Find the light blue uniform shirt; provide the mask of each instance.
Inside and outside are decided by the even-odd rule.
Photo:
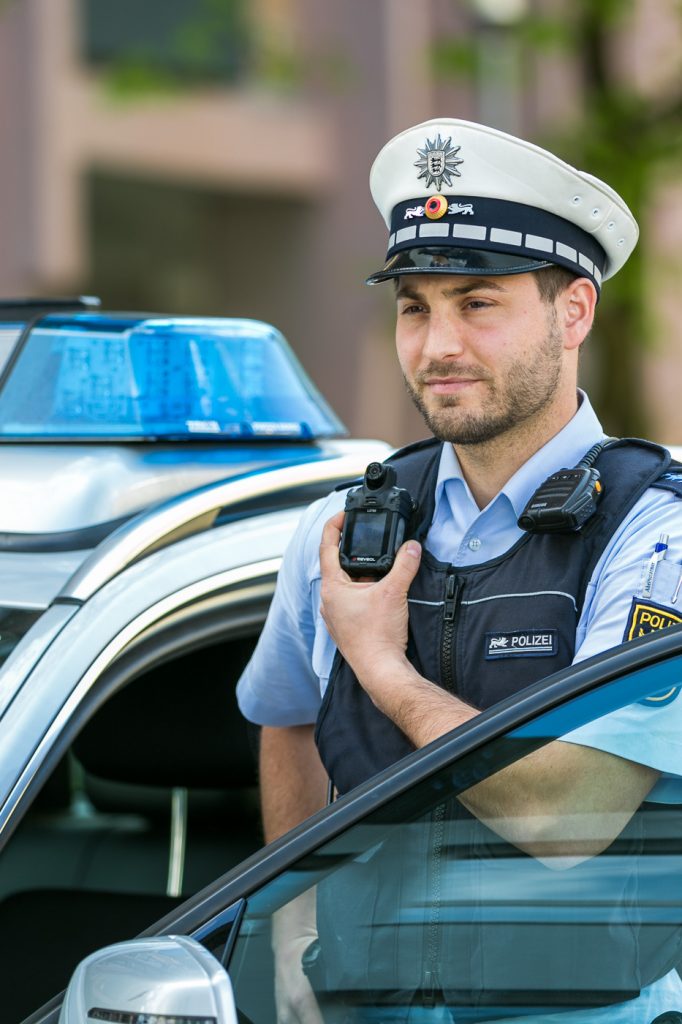
[[[247,718],[262,725],[283,726],[315,722],[336,651],[319,612],[320,573],[318,551],[324,523],[345,504],[345,493],[334,493],[307,509],[285,555],[271,609],[257,648],[238,685],[239,706]],[[576,465],[592,445],[606,436],[586,396],[581,392],[581,405],[571,421],[515,473],[487,507],[480,511],[464,478],[452,445],[444,445],[437,478],[434,516],[425,544],[439,560],[462,566],[476,565],[504,554],[523,535],[516,521],[536,488],[556,470]],[[669,607],[682,566],[682,503],[670,492],[650,489],[642,496],[614,533],[590,580],[578,625],[574,662],[578,662],[622,643],[633,599],[642,592],[642,580],[654,548],[662,532],[670,535],[666,560],[658,564],[650,601]],[[601,749],[656,769],[663,774],[648,799],[682,802],[682,695],[664,707],[630,706],[571,733],[561,739]],[[666,1008],[682,1008],[682,986],[675,970],[641,992],[640,997],[615,1006],[513,1019],[520,1024],[646,1024]]]

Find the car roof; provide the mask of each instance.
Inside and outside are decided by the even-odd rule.
[[[222,474],[221,479],[175,494],[120,522],[110,522],[99,538],[94,531],[86,529],[46,535],[10,537],[0,534],[0,606],[44,609],[56,598],[83,601],[113,577],[149,552],[220,524],[285,508],[301,509],[339,484],[362,475],[368,462],[388,457],[392,450],[386,443],[376,440],[331,440],[305,452],[298,451],[296,459],[272,464],[233,463],[231,475]]]

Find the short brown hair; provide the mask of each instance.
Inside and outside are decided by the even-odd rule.
[[[554,303],[558,295],[570,285],[578,276],[573,272],[559,265],[553,265],[533,272],[542,301],[548,304]]]

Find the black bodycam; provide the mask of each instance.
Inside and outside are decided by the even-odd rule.
[[[404,541],[411,537],[416,526],[417,516],[417,506],[407,490],[396,485],[397,476],[394,467],[374,461],[368,466],[361,486],[350,490],[346,497],[344,522],[340,545],[340,565],[351,576],[384,576],[393,565],[396,553]]]

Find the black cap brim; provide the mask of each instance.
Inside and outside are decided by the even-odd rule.
[[[370,286],[401,275],[431,273],[492,276],[518,274],[535,271],[554,265],[552,261],[534,259],[529,257],[502,252],[479,249],[446,246],[438,247],[431,246],[404,249],[396,253],[389,258],[382,269],[369,276],[365,283]]]

